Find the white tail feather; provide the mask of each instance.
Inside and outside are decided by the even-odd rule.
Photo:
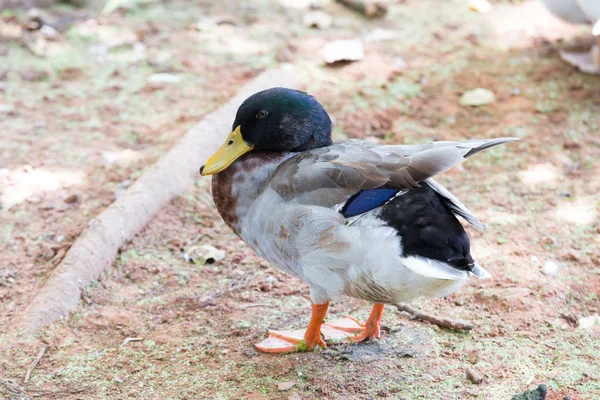
[[[420,256],[412,256],[403,258],[402,259],[403,264],[414,273],[425,277],[434,279],[457,280],[463,280],[468,278],[469,274],[467,271],[460,270],[453,267],[446,263]]]
[[[480,279],[487,279],[492,277],[491,273],[490,273],[480,265],[476,263],[475,262],[473,270],[469,273],[479,278]]]

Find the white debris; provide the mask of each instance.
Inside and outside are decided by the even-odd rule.
[[[140,341],[144,340],[143,338],[139,337],[127,337],[123,342],[120,347],[122,347],[129,343],[129,342],[136,341]]]
[[[350,40],[339,40],[329,43],[324,46],[322,51],[325,62],[329,64],[341,61],[357,61],[364,58],[364,48],[362,42],[356,39]]]
[[[597,325],[600,325],[600,317],[596,314],[591,316],[580,318],[579,317],[578,324],[578,328],[583,329],[589,329]]]
[[[368,33],[364,38],[366,42],[378,42],[392,40],[400,38],[401,34],[399,31],[385,29],[379,28],[375,28]]]
[[[181,80],[179,76],[167,73],[155,73],[157,74],[153,74],[148,77],[148,82],[151,83],[177,83]]]
[[[487,89],[482,88],[478,88],[464,93],[461,98],[459,104],[463,106],[479,106],[495,102],[495,94],[491,91]]]
[[[469,4],[469,8],[474,11],[484,14],[490,11],[492,7],[492,5],[486,0],[471,0]]]

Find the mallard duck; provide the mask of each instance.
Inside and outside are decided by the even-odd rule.
[[[563,60],[579,69],[583,72],[593,74],[600,74],[600,0],[541,0],[544,4],[553,14],[567,22],[574,24],[593,24],[592,33],[596,39],[596,43],[589,52],[578,53],[561,51],[560,55]]]
[[[327,112],[315,98],[303,92],[284,88],[273,88],[251,95],[239,107],[230,133],[225,142],[200,170],[202,176],[212,175],[212,191],[217,210],[232,230],[260,256],[282,270],[308,283],[312,305],[312,315],[306,331],[270,331],[267,339],[255,346],[264,352],[285,352],[326,346],[324,339],[360,341],[379,337],[384,305],[408,301],[419,296],[446,296],[456,291],[471,277],[485,278],[491,275],[471,257],[469,239],[457,216],[480,228],[482,224],[464,205],[432,177],[481,151],[516,139],[504,138],[458,142],[438,142],[416,145],[377,145],[358,140],[332,143],[332,124]],[[329,302],[341,294],[376,303],[365,325],[350,317],[324,324]]]

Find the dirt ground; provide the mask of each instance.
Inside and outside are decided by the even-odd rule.
[[[323,11],[333,16],[333,27],[319,30],[302,24],[310,2],[286,1],[222,2],[149,2],[101,16],[99,3],[78,9],[62,3],[48,10],[63,23],[59,37],[47,43],[47,55],[35,56],[15,37],[14,26],[25,18],[24,11],[0,12],[0,196],[0,392],[5,398],[132,399],[504,399],[544,382],[549,388],[548,399],[599,399],[600,391],[600,326],[583,328],[579,319],[600,314],[600,77],[582,75],[559,60],[557,49],[585,38],[586,28],[569,26],[553,18],[536,2],[496,1],[487,15],[468,10],[467,1],[406,0],[393,2],[385,19],[369,21],[333,2],[320,2]],[[484,232],[468,227],[475,259],[494,275],[494,279],[470,282],[462,291],[443,299],[419,299],[414,305],[433,314],[470,321],[475,328],[467,334],[415,321],[389,307],[385,312],[383,337],[380,342],[333,346],[325,351],[276,356],[260,354],[253,347],[270,328],[303,327],[310,316],[308,287],[262,261],[225,226],[213,206],[207,179],[202,178],[163,210],[127,245],[100,280],[88,288],[77,312],[45,329],[35,339],[14,341],[13,323],[90,220],[104,209],[197,121],[235,93],[239,86],[263,70],[283,62],[294,63],[306,83],[304,88],[321,100],[335,120],[336,138],[355,137],[391,144],[518,135],[524,140],[481,153],[439,179],[487,225]],[[326,67],[318,51],[332,39],[363,37],[366,57],[360,62]],[[365,319],[371,308],[364,302],[343,297],[331,305],[330,318],[347,315]],[[468,109],[458,104],[461,94],[478,86],[495,92],[495,103]],[[225,251],[224,259],[204,265],[187,257],[205,243]],[[44,344],[48,349],[25,386],[25,372]],[[485,377],[480,385],[469,382],[464,371],[470,366]],[[555,275],[542,273],[548,261],[559,267]]]

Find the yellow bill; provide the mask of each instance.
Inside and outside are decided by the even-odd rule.
[[[243,139],[241,133],[240,126],[238,126],[230,133],[225,142],[207,161],[205,165],[200,170],[201,175],[204,176],[215,174],[224,170],[232,164],[239,157],[253,149],[253,146],[248,145]]]

